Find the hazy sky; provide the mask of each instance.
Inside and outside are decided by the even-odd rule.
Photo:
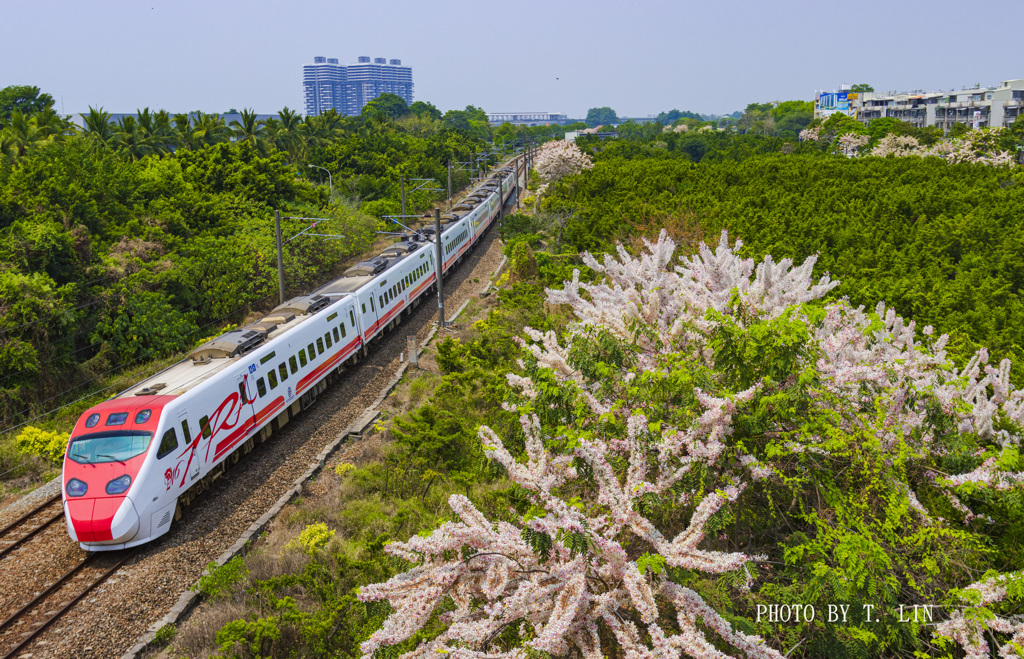
[[[1024,23],[1024,0],[845,2],[722,0],[717,2],[508,0],[503,2],[457,0],[352,2],[317,0],[115,0],[19,2],[0,0],[0,85],[33,84],[55,97],[57,110],[71,113],[101,106],[109,112],[132,112],[140,108],[216,112],[245,107],[267,114],[286,106],[303,111],[301,67],[319,54],[352,64],[358,56],[396,58],[413,68],[415,99],[429,101],[444,110],[475,104],[489,111],[551,111],[581,118],[590,107],[610,106],[622,116],[645,116],[674,108],[705,113],[728,113],[754,102],[812,98],[816,89],[832,90],[841,83],[871,83],[877,90],[922,88],[932,90],[1024,77],[1021,28]]]

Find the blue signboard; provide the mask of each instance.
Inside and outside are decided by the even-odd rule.
[[[819,116],[828,116],[834,113],[839,112],[852,117],[853,111],[847,91],[842,92],[822,93],[818,99],[818,110]]]

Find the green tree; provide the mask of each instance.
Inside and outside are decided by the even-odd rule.
[[[102,106],[97,108],[90,106],[88,115],[82,115],[82,123],[85,124],[85,130],[86,134],[100,142],[104,143],[114,137],[114,128],[111,123],[111,114],[104,112]]]
[[[241,111],[240,115],[241,121],[233,119],[230,125],[233,131],[235,138],[239,141],[247,143],[258,150],[265,144],[263,140],[265,133],[263,122],[259,120],[254,110],[250,109],[246,109]]]
[[[140,358],[161,356],[183,350],[192,344],[192,338],[196,331],[193,314],[183,313],[172,306],[165,296],[155,292],[143,291],[132,291],[124,288],[113,298],[120,303],[108,309],[98,323],[93,339],[107,344],[124,361]]]
[[[363,108],[361,112],[361,116],[368,117],[376,115],[385,117],[391,120],[396,120],[409,112],[409,108],[405,100],[394,94],[388,93],[384,93],[369,101]]]
[[[618,124],[620,120],[616,113],[612,108],[606,106],[598,108],[590,108],[586,116],[585,121],[588,126],[592,128],[602,125],[607,125]]]
[[[851,91],[855,93],[870,93],[876,91],[871,85],[864,83],[860,83],[852,86]]]
[[[30,116],[38,112],[52,108],[54,101],[50,95],[45,93],[41,94],[39,88],[34,86],[9,86],[0,90],[0,126],[9,123],[13,112],[19,112],[25,116]]]
[[[442,118],[443,114],[440,110],[430,103],[422,101],[417,101],[409,106],[409,111],[414,115],[418,117],[428,117],[432,119],[439,120]]]

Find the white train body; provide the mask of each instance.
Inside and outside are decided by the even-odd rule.
[[[294,298],[270,312],[263,320],[230,332],[199,347],[187,358],[83,413],[73,430],[63,464],[63,495],[68,534],[86,550],[112,550],[135,546],[154,540],[169,530],[180,503],[186,503],[256,443],[262,441],[315,399],[326,386],[328,376],[366,353],[369,342],[397,323],[401,315],[434,291],[436,247],[432,241],[401,242],[307,296]],[[443,271],[449,271],[498,217],[500,188],[507,200],[517,183],[514,173],[504,169],[447,213],[442,230]]]

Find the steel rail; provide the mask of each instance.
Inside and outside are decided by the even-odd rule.
[[[61,494],[57,494],[43,503],[23,515],[6,526],[0,529],[0,537],[2,537],[12,529],[19,525],[27,519],[55,502],[61,498]]]
[[[120,567],[137,554],[137,550],[127,554],[75,597],[43,622],[10,650],[5,653],[0,659],[8,659],[15,656],[94,589],[105,581],[117,571]],[[1,627],[8,625],[14,620],[39,604],[45,596],[51,594],[59,584],[55,584],[44,593],[22,608],[12,617],[0,624]],[[61,579],[64,583],[93,558],[94,554],[87,558]]]

